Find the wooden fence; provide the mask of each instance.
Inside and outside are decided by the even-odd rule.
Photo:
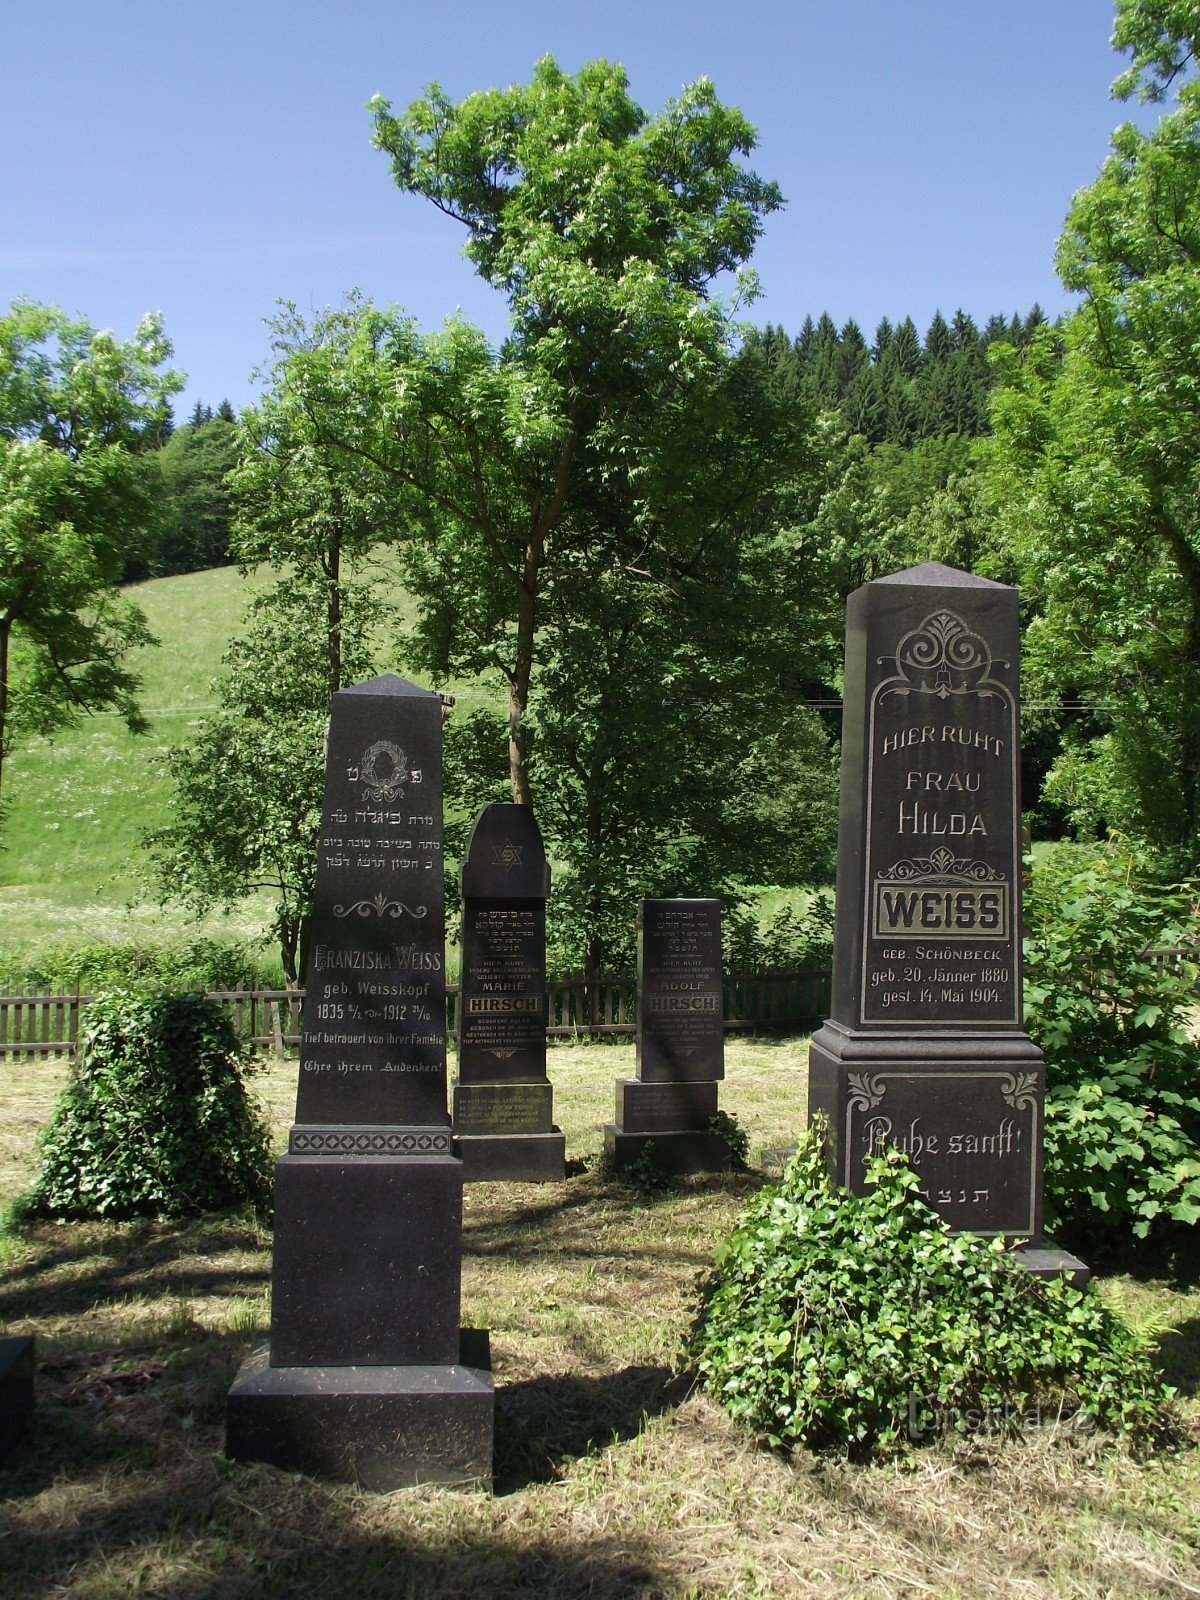
[[[726,1032],[772,1029],[802,1031],[813,1028],[828,1014],[830,975],[828,967],[758,971],[747,968],[726,974],[724,992]],[[636,982],[632,975],[603,978],[591,985],[582,975],[553,975],[547,983],[547,1032],[552,1038],[632,1036],[636,1017]],[[38,1054],[73,1054],[80,1031],[81,1017],[93,997],[84,993],[17,992],[0,995],[0,1058]],[[304,990],[249,987],[209,992],[224,1007],[239,1037],[251,1046],[283,1055],[285,1048],[298,1046]],[[447,1026],[452,1037],[457,1023],[458,986],[447,988]]]

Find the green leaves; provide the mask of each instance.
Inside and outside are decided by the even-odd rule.
[[[1190,1225],[1200,1203],[1200,1100],[1196,1097],[1197,1051],[1186,1026],[1193,1003],[1197,968],[1192,961],[1156,960],[1151,952],[1183,944],[1193,921],[1191,886],[1162,887],[1142,873],[1128,851],[1117,846],[1061,847],[1036,860],[1025,908],[1025,1025],[1047,1056],[1045,1167],[1047,1225],[1094,1229],[1099,1212],[1107,1229],[1143,1236],[1171,1221]]]
[[[828,1180],[820,1139],[809,1132],[778,1186],[761,1191],[743,1214],[702,1288],[702,1303],[691,1341],[697,1366],[720,1404],[771,1446],[885,1454],[905,1453],[913,1443],[945,1429],[1016,1432],[1034,1410],[1149,1441],[1160,1435],[1167,1395],[1136,1336],[1090,1291],[1080,1293],[1061,1280],[1046,1285],[1009,1262],[1001,1242],[956,1236],[913,1195],[918,1179],[898,1157],[873,1163],[873,1189],[862,1198],[835,1191]]]
[[[271,1156],[267,1124],[242,1084],[242,1051],[220,1006],[197,994],[143,994],[114,989],[91,1002],[78,1060],[41,1143],[41,1170],[32,1190],[17,1208],[21,1216],[121,1218],[142,1215],[177,1217],[248,1206],[267,1210],[271,1193]]]

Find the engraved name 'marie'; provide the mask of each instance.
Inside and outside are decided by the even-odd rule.
[[[953,724],[935,725],[928,724],[906,728],[883,736],[880,753],[886,754],[913,746],[931,744],[953,744],[964,748],[977,749],[999,756],[1004,752],[1004,741],[995,735]]]

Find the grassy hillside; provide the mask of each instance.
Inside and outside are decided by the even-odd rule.
[[[134,664],[144,683],[139,699],[150,723],[150,734],[134,737],[115,713],[97,714],[48,740],[34,739],[22,745],[6,764],[5,787],[9,805],[0,834],[0,946],[25,946],[72,940],[122,940],[150,933],[156,938],[184,925],[179,908],[159,908],[143,875],[142,835],[168,820],[170,784],[168,753],[217,702],[214,687],[229,640],[236,633],[257,578],[245,579],[232,567],[146,582],[131,589],[161,644],[138,652]],[[208,919],[203,930],[244,936],[258,932],[264,920],[260,906],[248,903],[237,916]],[[412,617],[406,597],[396,591],[396,619],[403,627]]]

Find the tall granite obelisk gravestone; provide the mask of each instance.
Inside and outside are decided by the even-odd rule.
[[[523,805],[495,803],[483,807],[473,828],[461,874],[463,900],[462,955],[458,1018],[458,1079],[454,1088],[454,1131],[466,1181],[562,1181],[565,1176],[565,1138],[553,1122],[553,1092],[546,1069],[546,907],[551,877],[533,810]]]
[[[1041,1248],[1044,1058],[1023,1030],[1020,951],[1021,825],[1019,798],[1019,617],[1015,589],[932,562],[864,585],[848,601],[832,1016],[811,1045],[809,1106],[829,1121],[831,1163],[837,1180],[856,1193],[863,1190],[865,1158],[888,1147],[908,1154],[926,1200],[955,1230],[1033,1240],[1025,1261],[1036,1269],[1082,1271],[1075,1259]]]
[[[605,1127],[608,1156],[620,1167],[645,1158],[663,1172],[682,1173],[728,1170],[731,1164],[730,1146],[711,1125],[717,1113],[718,1084],[724,1076],[723,962],[719,899],[645,899],[640,904],[638,927],[638,984],[636,1034],[636,1078],[617,1081],[616,1122]]]
[[[493,1394],[485,1335],[460,1331],[462,1166],[453,1154],[447,1109],[440,697],[389,674],[334,695],[308,966],[296,1115],[287,1153],[276,1165],[271,1338],[245,1361],[227,1400],[227,1453],[386,1491],[415,1482],[488,1483],[492,1470]]]

